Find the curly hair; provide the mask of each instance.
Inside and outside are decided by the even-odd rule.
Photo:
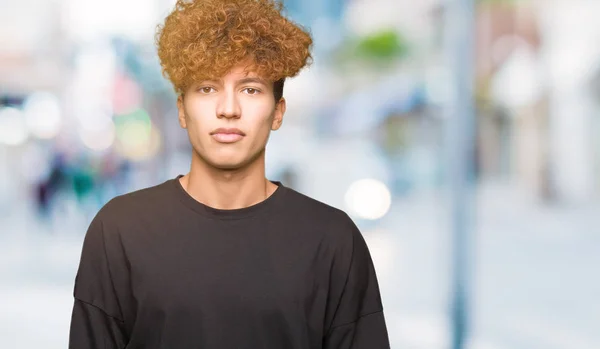
[[[249,60],[251,69],[270,81],[283,83],[286,78],[296,76],[301,69],[312,62],[311,52],[312,38],[308,32],[282,15],[283,5],[273,0],[177,0],[174,10],[167,16],[163,25],[159,25],[156,35],[156,43],[163,74],[171,82],[178,93],[183,94],[193,82],[220,78],[238,63]]]

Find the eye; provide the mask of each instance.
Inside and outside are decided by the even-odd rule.
[[[211,87],[202,87],[198,89],[200,92],[206,94],[211,93],[214,89]]]
[[[247,88],[243,90],[246,92],[244,93],[251,95],[255,95],[260,93],[261,92],[257,89],[253,88]]]

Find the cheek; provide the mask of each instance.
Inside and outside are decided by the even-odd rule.
[[[267,125],[270,127],[274,114],[274,106],[272,106],[268,103],[263,103],[260,105],[256,105],[248,108],[249,113],[246,114],[250,120],[252,118],[252,123],[258,126],[258,127],[263,128]]]
[[[210,108],[204,105],[199,106],[195,106],[187,109],[187,121],[190,131],[202,131],[210,127]]]
[[[265,111],[261,116],[261,117],[256,119],[253,123],[255,126],[255,133],[260,140],[261,141],[265,139],[269,134],[271,130],[272,123],[273,117],[272,119],[272,114],[269,114],[269,111]]]

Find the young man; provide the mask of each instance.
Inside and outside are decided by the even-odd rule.
[[[281,127],[286,105],[282,95],[284,78],[296,75],[310,60],[311,36],[281,15],[281,7],[271,0],[198,0],[191,2],[180,0],[158,33],[157,40],[162,67],[178,92],[179,123],[186,130],[193,148],[190,172],[156,186],[117,197],[104,206],[93,220],[86,235],[74,289],[75,300],[70,333],[70,349],[259,349],[389,349],[389,343],[377,279],[369,251],[359,230],[344,212],[312,199],[265,177],[265,148],[270,132]]]

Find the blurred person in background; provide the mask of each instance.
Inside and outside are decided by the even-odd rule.
[[[117,197],[103,207],[93,220],[86,234],[75,284],[69,348],[278,348],[382,349],[390,347],[378,282],[370,253],[360,231],[345,212],[308,197],[265,177],[265,150],[270,132],[280,128],[286,109],[286,100],[282,97],[285,78],[296,76],[311,59],[312,39],[306,31],[283,16],[281,5],[271,0],[225,0],[187,1],[180,0],[157,33],[157,45],[163,71],[178,92],[179,124],[186,130],[193,149],[190,172],[157,185]]]
[[[47,177],[40,180],[35,187],[36,201],[38,212],[43,219],[48,219],[51,204],[57,192],[64,189],[67,185],[68,180],[65,165],[64,154],[59,153],[54,155],[51,164],[49,173]]]

